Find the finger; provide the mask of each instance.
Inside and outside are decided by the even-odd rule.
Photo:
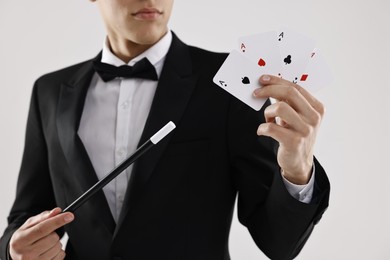
[[[45,211],[39,214],[29,218],[20,228],[20,230],[24,230],[29,228],[47,219],[60,213],[61,211],[61,210],[58,206],[50,211]]]
[[[62,249],[62,245],[59,241],[49,249],[44,252],[43,253],[39,255],[39,259],[52,259],[54,258],[61,253]]]
[[[289,142],[294,142],[298,135],[296,135],[294,130],[288,129],[278,125],[274,123],[262,123],[258,128],[257,133],[260,137],[260,135],[271,137],[277,141],[281,144],[285,144]]]
[[[45,220],[37,224],[29,229],[29,235],[28,240],[32,243],[48,235],[56,230],[61,227],[69,223],[74,220],[74,215],[69,212],[65,212],[67,213],[62,213]]]
[[[306,90],[300,86],[289,81],[274,76],[268,75],[263,75],[260,79],[260,84],[264,87],[254,91],[254,97],[272,97],[277,98],[271,95],[279,96],[278,100],[284,100],[291,104],[297,111],[305,116],[306,121],[313,125],[319,124],[322,118],[325,113],[325,109],[324,105],[313,96]],[[274,87],[269,85],[276,85],[279,91],[277,93],[273,93]],[[272,88],[267,88],[268,85]],[[287,98],[291,96],[291,99]]]
[[[66,254],[64,250],[62,250],[53,258],[51,259],[56,260],[61,260],[65,259]]]
[[[317,112],[323,116],[325,113],[325,108],[323,104],[306,90],[306,89],[296,84],[293,84],[293,85],[305,98],[309,103]]]
[[[35,252],[37,252],[38,255],[41,255],[48,251],[54,247],[58,244],[60,244],[60,239],[57,233],[55,232],[53,232],[48,235],[49,236],[44,237],[41,239],[32,244],[32,247]],[[54,256],[55,255],[51,256],[54,257]]]
[[[275,119],[280,118],[282,123],[277,123],[281,126],[286,128],[293,129],[304,134],[305,134],[310,130],[306,123],[302,120],[298,113],[293,109],[286,103],[282,101],[280,101],[269,106],[265,109],[264,114],[267,123],[274,122],[279,122]]]
[[[263,97],[261,98],[271,97],[281,101],[284,101],[288,103],[298,112],[304,112],[310,110],[311,108],[310,104],[298,90],[298,89],[294,87],[292,83],[277,77],[265,75],[260,78],[260,81],[263,87],[255,90],[254,93],[255,97]],[[267,84],[263,84],[265,78],[269,77],[271,78],[267,81]]]

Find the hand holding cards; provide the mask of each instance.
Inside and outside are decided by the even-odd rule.
[[[274,75],[300,85],[310,92],[316,91],[320,88],[332,82],[332,76],[330,70],[319,50],[315,48],[315,42],[311,39],[303,35],[288,29],[284,28],[277,32],[273,31],[243,37],[239,38],[238,50],[233,50],[228,57],[215,76],[213,82],[240,100],[256,110],[260,110],[266,100],[254,98],[252,94],[255,89],[261,87],[258,82],[259,77],[264,74]]]

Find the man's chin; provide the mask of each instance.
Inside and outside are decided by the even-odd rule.
[[[158,42],[166,33],[166,31],[162,32],[162,31],[155,32],[157,31],[149,30],[148,31],[144,30],[146,31],[141,31],[137,33],[134,38],[134,42],[141,45],[152,45]]]

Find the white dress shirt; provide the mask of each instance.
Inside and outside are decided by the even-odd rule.
[[[93,77],[87,93],[78,133],[85,147],[98,178],[102,178],[129,155],[133,153],[136,149],[146,122],[147,118],[157,86],[157,81],[141,79],[133,79],[117,78],[108,82],[104,82],[96,73]],[[125,172],[121,174],[103,188],[104,193],[115,221],[118,219],[122,206],[128,183],[132,169],[131,165]],[[145,57],[154,65],[158,76],[160,76],[166,55],[170,47],[172,36],[170,30],[161,40],[152,47],[130,61],[128,65],[132,66],[138,61]],[[117,66],[126,65],[123,61],[118,58],[111,52],[107,41],[105,41],[102,53],[102,62]]]
[[[106,83],[95,73],[92,79],[87,93],[78,133],[85,147],[98,178],[101,179],[128,156],[134,152],[141,137],[157,86],[157,81],[141,79],[134,79],[116,78]],[[132,169],[131,165],[126,171],[118,176],[103,188],[104,193],[115,221],[117,221],[122,207],[128,183]],[[138,61],[145,57],[155,66],[157,74],[160,78],[163,65],[172,40],[172,35],[169,30],[166,35],[152,47],[130,61],[128,65],[132,66]],[[291,195],[303,202],[310,202],[313,189],[313,185],[294,185],[285,180],[285,184]],[[125,65],[125,63],[113,54],[108,46],[109,41],[105,40],[102,52],[102,62],[117,66]],[[312,177],[311,183],[314,182]]]

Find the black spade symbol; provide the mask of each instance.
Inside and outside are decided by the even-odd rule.
[[[291,62],[291,55],[288,55],[284,60],[285,64],[290,64]]]
[[[243,77],[242,79],[242,83],[245,84],[250,84],[250,81],[248,77]]]
[[[221,81],[220,79],[219,84],[220,82],[221,86],[227,87],[227,83],[226,85],[225,81]]]

